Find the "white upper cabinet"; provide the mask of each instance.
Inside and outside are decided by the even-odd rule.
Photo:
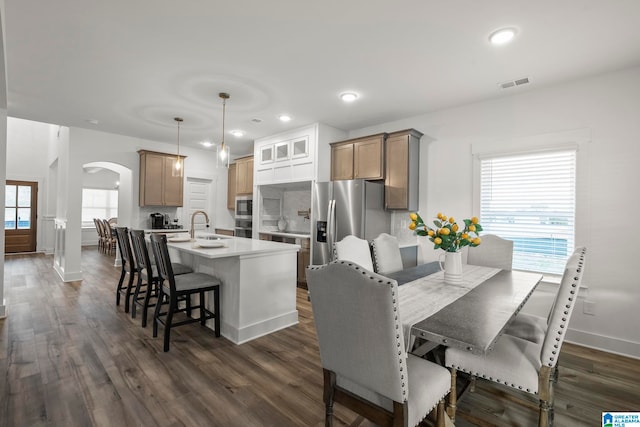
[[[257,160],[254,164],[254,173],[255,185],[308,181],[328,181],[330,164],[330,142],[338,141],[345,138],[346,133],[339,130],[320,123],[310,125],[276,135],[255,140],[254,153]]]

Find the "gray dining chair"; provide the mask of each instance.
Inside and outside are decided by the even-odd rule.
[[[348,235],[340,241],[334,243],[334,259],[351,261],[362,266],[370,271],[374,271],[373,263],[371,255],[371,250],[368,241],[352,235]]]
[[[537,343],[507,335],[500,337],[492,351],[485,355],[475,355],[462,349],[448,348],[445,353],[445,365],[450,368],[452,389],[450,395],[448,409],[450,417],[455,421],[456,399],[455,385],[458,370],[479,378],[485,379],[517,389],[537,396],[539,401],[539,427],[547,427],[553,424],[553,388],[556,381],[557,363],[566,334],[583,274],[584,268],[586,248],[578,248],[566,263],[557,300],[550,317],[549,323],[543,340]]]
[[[492,234],[481,235],[481,245],[468,249],[467,264],[476,265],[488,267],[499,268],[503,270],[512,270],[513,251],[514,242]]]
[[[397,238],[386,233],[382,233],[373,240],[371,245],[372,249],[374,266],[376,272],[380,274],[387,274],[396,272],[403,269],[403,263]]]
[[[559,285],[558,288],[546,317],[520,312],[517,315],[509,325],[505,331],[506,334],[537,343],[541,342],[545,337],[551,317],[557,303],[561,287]],[[579,248],[575,250],[580,252],[584,248]]]
[[[398,304],[398,293],[397,282],[377,274],[350,261],[335,261],[323,266],[308,266],[307,278],[319,346],[324,379],[325,426],[332,426],[334,401],[339,403],[377,424],[383,426],[416,426],[433,411],[439,427],[444,425],[444,399],[450,388],[450,375],[445,368],[406,352]]]

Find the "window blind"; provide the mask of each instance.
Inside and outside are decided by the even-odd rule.
[[[484,230],[482,234],[493,234],[514,241],[513,268],[554,274],[562,274],[569,255],[573,252],[575,235],[576,175],[576,149],[567,150],[480,158],[480,219]]]

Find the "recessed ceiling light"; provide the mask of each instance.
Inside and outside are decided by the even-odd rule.
[[[244,136],[244,132],[241,130],[234,130],[230,131],[231,134],[237,137],[241,137]]]
[[[490,42],[495,45],[501,45],[505,44],[509,42],[513,39],[516,34],[516,29],[511,27],[507,28],[504,28],[494,31],[489,37]]]
[[[358,94],[354,92],[345,92],[341,94],[340,93],[340,97],[343,101],[348,103],[351,102],[356,101],[354,100],[358,99]]]
[[[100,122],[96,119],[86,119],[86,123],[87,122],[90,124],[94,125],[98,125],[99,123]]]
[[[283,122],[287,122],[291,121],[292,117],[286,114],[281,114],[279,117],[279,119]]]
[[[212,143],[208,141],[202,141],[200,144],[206,148],[209,148],[213,146],[213,143]]]

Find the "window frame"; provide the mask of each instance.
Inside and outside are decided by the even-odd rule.
[[[576,154],[575,175],[576,184],[575,189],[575,206],[574,243],[575,247],[584,246],[589,246],[590,238],[588,225],[590,216],[589,209],[589,191],[588,193],[590,175],[588,171],[590,158],[589,153],[589,144],[591,140],[591,129],[579,129],[570,131],[484,142],[472,144],[473,172],[473,211],[476,216],[480,217],[481,167],[481,161],[488,158],[505,157],[559,151],[575,150]],[[545,282],[558,283],[561,278],[560,274],[543,273]],[[585,283],[580,287],[587,287]]]
[[[110,188],[90,187],[82,187],[82,191],[83,193],[82,197],[81,210],[81,226],[84,228],[92,228],[96,226],[93,222],[93,218],[89,221],[85,221],[82,219],[83,217],[85,207],[84,202],[85,204],[84,190],[96,190],[108,192],[116,192],[116,200],[115,215],[105,216],[99,218],[108,219],[112,217],[117,217],[118,205],[119,189]],[[113,211],[114,208],[108,206],[109,211]]]

